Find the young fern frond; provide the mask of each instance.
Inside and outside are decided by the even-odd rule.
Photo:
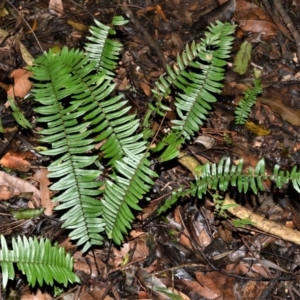
[[[52,246],[48,239],[40,239],[40,240],[29,238],[28,240],[25,236],[12,239],[12,250],[8,249],[6,241],[3,235],[1,235],[0,265],[2,270],[2,280],[3,288],[5,288],[9,279],[15,279],[15,272],[13,264],[16,263],[19,270],[24,274],[26,274],[28,282],[31,286],[35,286],[37,282],[41,287],[44,282],[49,285],[53,286],[54,282],[55,281],[65,286],[69,283],[73,283],[80,282],[79,278],[73,273],[73,259],[70,254],[65,252],[64,248],[59,247],[56,245]]]
[[[95,63],[90,61],[88,57],[81,51],[64,49],[58,54],[53,54],[51,50],[36,60],[32,68],[33,78],[37,81],[32,92],[35,98],[41,105],[34,110],[43,117],[38,118],[38,122],[47,122],[48,128],[39,132],[44,136],[41,141],[51,144],[52,149],[43,152],[43,154],[60,157],[49,165],[49,178],[60,178],[57,182],[51,186],[52,190],[64,192],[52,199],[61,203],[55,208],[61,210],[69,209],[61,218],[64,222],[63,227],[70,229],[70,238],[76,240],[78,245],[83,245],[83,252],[93,245],[101,245],[103,239],[99,232],[104,231],[104,223],[100,216],[102,212],[101,202],[93,198],[100,194],[98,188],[103,184],[96,180],[101,173],[97,170],[86,170],[85,168],[93,164],[97,157],[86,154],[95,147],[95,140],[89,137],[92,131],[89,129],[91,122],[84,122],[81,118],[85,111],[78,109],[91,98],[87,97],[88,90],[94,92],[102,88],[94,84],[95,75],[91,78],[90,72],[94,69]],[[65,109],[63,100],[73,95],[75,99]],[[82,94],[86,95],[84,102]]]
[[[112,175],[112,180],[108,180],[106,183],[102,204],[103,202],[103,216],[106,223],[106,232],[109,238],[113,239],[116,244],[121,244],[124,238],[123,237],[131,227],[131,224],[135,217],[131,211],[132,209],[136,210],[140,210],[138,203],[149,190],[154,183],[151,178],[157,177],[157,174],[150,169],[150,162],[146,157],[150,154],[146,152],[136,155],[126,150],[126,156],[121,160],[115,162],[115,168],[118,174]]]
[[[235,124],[242,125],[246,122],[248,118],[251,111],[252,107],[256,102],[257,97],[262,91],[261,80],[259,79],[254,79],[254,84],[253,88],[251,88],[247,89],[244,95],[244,97],[239,103],[235,110]]]
[[[107,37],[110,35],[114,35],[115,32],[112,26],[119,26],[127,23],[128,21],[121,16],[114,16],[113,18],[111,27],[103,24],[96,20],[95,21],[96,26],[92,26],[90,29],[90,34],[87,38],[90,42],[86,43],[85,48],[86,52],[90,57],[90,59],[96,62],[96,66],[97,72],[104,72],[108,76],[114,76],[114,71],[117,65],[117,60],[120,52],[122,48],[122,44]]]

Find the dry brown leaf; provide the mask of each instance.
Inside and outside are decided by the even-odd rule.
[[[272,19],[266,12],[266,11],[259,7],[246,1],[237,1],[236,6],[236,11],[235,15],[234,20],[238,22],[241,29],[246,32],[251,32],[262,33],[263,37],[267,39],[271,38],[275,36],[277,32],[277,28]]]
[[[50,0],[49,3],[49,8],[50,12],[59,15],[57,16],[61,16],[64,12],[64,10],[62,0]]]
[[[12,170],[14,170],[27,171],[30,166],[30,163],[26,160],[24,159],[26,155],[24,153],[20,153],[8,152],[1,158],[0,163],[1,165]]]
[[[22,295],[21,300],[49,300],[53,299],[50,295],[46,293],[44,294],[43,295],[39,289],[35,294],[29,292]]]
[[[300,109],[292,108],[289,107],[283,104],[282,100],[279,98],[271,98],[273,99],[263,97],[259,97],[258,100],[261,103],[269,106],[273,112],[279,114],[282,118],[283,120],[288,122],[293,125],[298,126],[300,126]]]
[[[17,97],[23,98],[28,94],[31,89],[32,85],[32,83],[29,79],[30,76],[33,76],[31,72],[25,69],[15,69],[10,75],[10,76],[14,81],[14,85],[10,85],[8,89],[7,90],[7,95],[13,97],[14,99],[15,95]]]
[[[13,188],[8,186],[5,186],[1,185],[0,188],[0,200],[7,200],[11,198],[13,196],[14,192]]]
[[[147,95],[149,98],[152,94],[151,89],[149,85],[146,81],[140,81],[139,84],[141,89],[144,91],[145,95]]]
[[[26,193],[28,192],[33,193],[32,198],[33,202],[37,208],[40,204],[40,199],[41,199],[40,195],[40,191],[34,186],[28,182],[22,179],[15,177],[12,176],[2,171],[0,171],[0,186],[6,186],[14,189],[14,195],[18,195],[20,193]]]
[[[212,291],[220,297],[222,295],[222,291],[218,285],[214,282],[214,279],[210,278],[205,274],[202,272],[195,272],[195,275],[199,283],[205,288],[211,291]],[[207,297],[208,299],[212,299],[213,298],[208,298],[209,293],[207,296],[203,295],[203,297]]]
[[[50,191],[48,187],[50,184],[50,182],[47,176],[49,172],[48,171],[47,169],[40,169],[34,174],[33,178],[39,182],[40,186],[41,201],[41,205],[45,208],[44,214],[48,216],[52,215],[53,213],[53,208],[59,203],[55,202],[52,202],[51,199],[50,195]]]

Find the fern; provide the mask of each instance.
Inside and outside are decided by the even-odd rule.
[[[295,190],[300,194],[300,170],[298,170],[296,166],[290,171],[286,171],[280,170],[280,166],[276,165],[275,166],[272,174],[267,174],[265,168],[265,160],[261,159],[254,168],[249,167],[247,172],[243,172],[243,160],[240,160],[237,165],[232,164],[230,158],[222,158],[219,163],[210,164],[210,163],[200,166],[196,172],[201,174],[200,176],[196,176],[196,181],[187,188],[186,189],[180,188],[174,191],[173,192],[171,198],[167,199],[163,205],[157,210],[159,215],[168,209],[177,202],[179,198],[190,196],[195,196],[200,199],[209,191],[214,190],[223,191],[223,192],[227,191],[229,187],[236,187],[239,192],[243,192],[245,193],[251,190],[256,194],[259,191],[265,191],[264,181],[269,180],[274,182],[279,189],[285,184],[292,183]]]
[[[7,244],[3,235],[1,235],[0,242],[1,242],[0,259],[0,263],[2,270],[2,283],[4,288],[5,288],[9,279],[14,279],[15,275],[13,264],[16,263],[19,270],[24,274],[26,274],[29,285],[35,286],[37,282],[41,287],[45,281],[45,283],[53,286],[54,280],[59,283],[67,286],[68,283],[73,283],[80,282],[79,278],[72,272],[73,266],[73,260],[69,253],[66,254],[64,249],[56,245],[52,246],[49,240],[40,239],[39,241],[35,238],[18,237],[16,241],[13,237],[12,242],[12,250],[8,250]]]
[[[244,98],[239,102],[238,106],[235,110],[235,124],[241,125],[245,124],[249,116],[252,107],[255,103],[258,95],[262,92],[262,88],[260,79],[254,79],[254,87],[252,88],[247,89],[244,95]]]
[[[217,22],[216,25],[211,25],[208,29],[206,36],[198,46],[199,52],[198,60],[189,63],[195,70],[186,72],[182,72],[182,77],[179,84],[175,85],[184,93],[179,93],[175,103],[178,115],[181,120],[172,120],[173,125],[171,129],[180,131],[183,137],[189,139],[199,128],[207,118],[208,113],[211,108],[210,103],[215,102],[217,98],[211,93],[220,93],[223,86],[220,82],[224,77],[224,67],[227,63],[225,59],[229,57],[233,38],[232,34],[235,28],[232,24]]]
[[[173,86],[182,91],[176,98],[175,104],[179,118],[179,120],[172,120],[173,125],[172,129],[178,131],[185,139],[189,139],[199,128],[207,118],[208,113],[211,109],[210,103],[215,102],[217,98],[211,93],[219,93],[223,85],[219,82],[224,78],[224,67],[226,64],[226,60],[229,56],[233,39],[232,33],[234,32],[235,26],[228,23],[222,23],[218,21],[215,25],[211,24],[205,33],[205,37],[197,45],[194,41],[190,46],[186,46],[185,50],[182,54],[177,56],[176,65],[173,69],[167,66],[167,75],[160,77],[153,92],[157,101],[156,107],[150,105],[151,111],[158,113],[163,114],[162,110],[169,110],[166,106],[162,105],[161,101],[169,96]]]
[[[90,59],[96,62],[96,68],[99,73],[103,72],[107,75],[114,76],[113,70],[115,70],[117,63],[117,59],[122,48],[122,44],[109,38],[109,35],[115,35],[115,30],[111,27],[105,25],[94,19],[96,26],[92,26],[90,29],[90,34],[87,38],[90,42],[86,43],[85,47],[86,51],[89,55]],[[123,17],[119,16],[114,16],[112,22],[112,26],[119,26],[127,23],[128,21],[123,19]]]
[[[157,177],[156,173],[150,169],[150,162],[146,157],[150,154],[146,152],[138,155],[135,155],[128,151],[123,159],[115,162],[115,167],[118,171],[119,175],[112,176],[113,181],[107,180],[105,190],[103,204],[104,208],[103,215],[106,222],[106,230],[108,237],[113,239],[116,244],[120,244],[123,240],[123,234],[127,234],[127,230],[131,228],[131,224],[134,219],[134,216],[130,208],[137,210],[141,210],[137,204],[143,197],[144,194],[148,192],[154,183],[151,178]]]
[[[56,209],[61,210],[69,209],[61,218],[64,222],[63,227],[70,229],[70,238],[77,240],[77,245],[84,245],[84,252],[93,245],[101,245],[103,237],[98,233],[104,230],[104,223],[100,216],[102,212],[101,202],[93,198],[101,193],[98,189],[102,184],[96,180],[101,173],[97,170],[86,170],[85,168],[92,165],[98,159],[96,155],[85,154],[93,149],[95,141],[89,137],[92,132],[89,128],[92,122],[84,122],[80,119],[85,112],[78,109],[90,99],[86,97],[82,102],[82,95],[87,95],[87,90],[100,94],[101,88],[94,83],[95,74],[92,81],[89,73],[96,67],[82,51],[63,49],[60,53],[55,55],[50,51],[36,60],[32,68],[33,78],[40,82],[34,85],[33,94],[36,100],[43,105],[34,110],[42,116],[37,122],[47,122],[48,128],[39,132],[44,136],[41,141],[51,144],[52,149],[43,152],[44,155],[59,156],[49,167],[49,178],[61,178],[51,186],[52,190],[65,192],[52,199],[61,203]],[[76,100],[71,101],[70,105],[65,108],[63,100],[73,95]]]

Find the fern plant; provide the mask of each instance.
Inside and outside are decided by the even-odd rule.
[[[239,102],[238,106],[235,110],[235,124],[242,125],[247,121],[253,105],[256,103],[257,97],[262,91],[261,80],[259,79],[254,79],[254,83],[253,81],[254,86],[251,88],[247,89],[242,100]]]

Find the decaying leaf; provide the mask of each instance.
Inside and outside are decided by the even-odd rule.
[[[233,70],[241,75],[245,73],[247,70],[251,57],[252,45],[248,41],[244,41],[241,45],[239,50],[236,56],[234,61],[234,65]]]
[[[271,131],[265,128],[260,125],[255,124],[255,123],[250,121],[246,121],[245,123],[245,127],[258,136],[266,136],[271,134]]]
[[[34,195],[32,195],[32,199],[35,205],[39,207],[40,199],[40,191],[34,186],[28,182],[22,179],[15,177],[12,176],[4,172],[0,171],[0,186],[6,186],[10,187],[14,189],[14,194],[17,194],[25,192],[30,192]]]
[[[261,103],[266,105],[270,107],[274,113],[276,113],[280,115],[284,121],[288,122],[293,125],[298,126],[300,126],[300,109],[292,108],[285,106],[280,98],[274,99],[273,97],[272,99],[263,97],[259,97],[258,100]]]

